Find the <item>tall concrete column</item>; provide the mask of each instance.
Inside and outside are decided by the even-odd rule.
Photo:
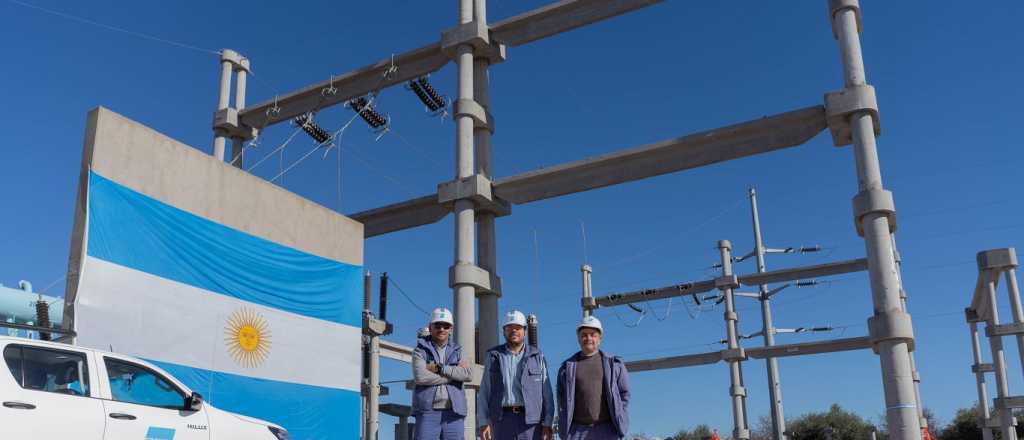
[[[1011,306],[1015,324],[1021,324],[1024,320],[1024,311],[1022,308],[1020,295],[1014,267],[1009,267],[1004,274],[1009,298]],[[1021,360],[1021,366],[1024,367],[1024,335],[1019,334],[1015,336],[1017,342],[1019,355]],[[1014,248],[1010,248],[1010,252],[1014,255],[1016,261]]]
[[[741,361],[744,356],[738,342],[737,322],[738,318],[735,308],[734,297],[734,288],[739,286],[732,269],[731,243],[727,240],[720,240],[718,246],[720,251],[723,277],[715,282],[725,297],[726,310],[724,314],[727,333],[727,347],[726,354],[722,357],[729,363],[731,384],[730,391],[733,407],[734,424],[733,439],[749,439],[749,430],[747,426],[746,408],[745,403],[746,390],[742,383]]]
[[[909,360],[912,326],[909,315],[902,310],[896,264],[893,257],[889,213],[877,208],[878,204],[868,203],[871,208],[857,218],[864,236],[875,315],[869,321],[869,328],[878,329],[872,335],[875,351],[879,354],[886,407],[886,416],[892,440],[919,440],[921,436],[912,371]],[[830,18],[839,46],[845,89],[850,90],[867,85],[859,36],[860,9],[857,0],[830,0]],[[846,116],[851,133],[860,193],[858,197],[874,202],[885,194],[880,171],[875,138],[873,115],[868,111],[855,111]]]
[[[219,111],[228,108],[230,95],[231,82],[231,78],[233,67],[233,60],[238,58],[238,54],[230,49],[222,49],[221,54],[221,71],[219,87],[219,95],[217,109]],[[213,156],[220,160],[224,160],[226,139],[226,133],[218,129],[214,129],[215,133],[213,149]]]
[[[582,294],[584,303],[588,303],[593,299],[592,286],[592,267],[587,264],[581,265],[582,281]],[[592,312],[590,308],[583,308],[583,317],[591,316]]]
[[[995,335],[989,337],[991,355],[996,379],[997,402],[1009,396],[1007,371],[1003,345],[1001,336]],[[989,318],[986,322],[987,328],[995,329],[1000,323],[998,311],[997,293],[998,271],[987,271],[986,287],[989,304]],[[999,413],[1001,423],[1002,439],[1017,440],[1016,431],[1013,425],[1014,419],[1011,409],[997,404],[996,409]]]
[[[972,345],[972,350],[974,361],[974,365],[973,369],[975,373],[979,406],[979,416],[978,425],[982,428],[983,440],[992,440],[992,431],[987,425],[991,415],[988,401],[987,388],[981,350],[977,321],[971,320],[969,322]]]
[[[777,359],[771,357],[766,359],[767,375],[769,388],[770,408],[773,436],[774,440],[785,440],[785,421],[783,413],[782,398]],[[755,189],[750,187],[749,192],[754,232],[754,246],[757,264],[757,270],[760,274],[766,271],[765,258],[765,251],[760,228],[758,209]],[[767,285],[763,284],[759,286],[763,328],[764,345],[768,347],[775,345],[774,337],[775,331],[773,325]]]
[[[477,251],[478,265],[493,275],[492,279],[497,279],[495,215],[491,212],[483,211],[477,213]],[[499,341],[498,322],[499,318],[498,307],[498,292],[482,293],[479,299],[479,339],[478,356],[491,347],[498,345]],[[491,130],[487,127],[477,127],[473,129],[475,149],[475,172],[492,180],[493,177],[491,146]],[[477,102],[490,114],[489,84],[489,61],[485,58],[479,57],[474,60],[473,79],[474,95]],[[486,23],[486,0],[474,0],[474,20]]]
[[[914,390],[919,422],[922,429],[928,429],[927,420],[924,415],[920,389],[921,378],[917,367],[914,352],[909,352],[909,361],[914,383]],[[901,275],[902,265],[901,257],[895,242],[895,234],[891,234],[891,240],[893,252],[893,258],[896,263],[901,302],[903,312],[908,312],[907,303],[907,294],[903,284]]]
[[[456,342],[461,346],[464,360],[473,366],[476,362],[475,325],[475,286],[457,278],[454,283],[454,297]],[[475,266],[475,208],[473,202],[467,199],[459,199],[454,202],[455,222],[455,265]],[[469,177],[474,173],[474,121],[469,114],[456,114],[456,180]],[[473,47],[467,43],[457,47],[458,83],[458,99],[474,100]],[[467,415],[465,421],[465,440],[475,440],[476,422],[476,390],[468,387],[465,391],[467,399]],[[460,0],[460,24],[470,23],[473,18],[473,0]]]
[[[235,93],[235,108],[240,111],[244,109],[246,105],[247,74],[250,68],[250,64],[249,60],[243,58],[235,70],[235,78],[236,82]],[[243,166],[244,145],[245,139],[235,136],[232,140],[231,162],[235,167],[242,168]]]
[[[369,351],[369,380],[367,397],[368,405],[366,423],[364,430],[365,436],[365,440],[378,440],[379,422],[380,374],[380,348],[379,341],[380,337],[376,335],[370,336]]]

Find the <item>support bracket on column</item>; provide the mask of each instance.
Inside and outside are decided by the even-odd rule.
[[[735,438],[741,440],[746,440],[750,438],[750,431],[747,429],[735,429],[733,430]]]
[[[491,182],[485,175],[475,174],[464,178],[443,183],[438,185],[438,203],[444,205],[453,203],[457,200],[468,199],[473,202],[477,210],[488,212],[497,217],[505,216],[511,214],[511,204],[493,195]]]
[[[978,253],[976,257],[977,265],[979,270],[1004,270],[1017,267],[1017,260],[1016,253],[1014,248],[1002,248],[983,251]]]
[[[468,285],[473,286],[478,296],[482,294],[492,294],[501,295],[500,278],[484,269],[471,264],[460,263],[449,267],[449,287],[454,287],[462,285]]]
[[[474,20],[468,23],[462,24],[442,32],[440,45],[442,52],[452,59],[457,58],[458,46],[467,45],[472,47],[475,58],[486,58],[490,64],[497,64],[506,60],[506,45],[490,40],[490,30],[486,23]]]
[[[474,128],[482,128],[486,129],[493,135],[495,131],[495,122],[492,114],[474,100],[468,99],[458,99],[454,104],[454,119],[463,116],[468,116],[472,118],[474,122]]]
[[[722,360],[726,362],[741,361],[747,361],[747,356],[742,346],[734,349],[730,349],[722,350],[721,353]],[[745,388],[743,394],[745,397]]]
[[[965,316],[967,323],[973,323],[980,322],[981,320],[978,314],[977,310],[967,307],[969,308],[965,308]]]
[[[367,313],[364,313],[362,321],[362,334],[369,336],[385,336],[391,334],[393,330],[393,325],[385,321],[378,319]]]
[[[730,396],[739,396],[746,397],[747,393],[745,387],[741,386],[730,386]]]
[[[893,234],[896,230],[896,220],[894,203],[891,191],[880,189],[862,191],[855,196],[852,200],[855,227],[859,236],[864,236],[862,220],[865,215],[873,213],[882,213],[888,218],[889,232]]]
[[[835,24],[835,15],[842,10],[850,9],[854,12],[856,19],[858,35],[862,32],[862,22],[861,13],[858,0],[829,0],[829,7],[830,21],[832,24],[832,29],[834,38],[838,39],[838,33]]]
[[[902,341],[908,343],[908,351],[914,351],[915,347],[911,316],[905,312],[899,311],[889,311],[879,313],[868,319],[868,323],[869,335],[871,339],[873,351],[878,355],[878,345],[883,342],[888,341]]]
[[[738,314],[734,311],[725,311],[724,314],[724,319],[727,321],[737,321],[738,319]]]
[[[249,140],[255,138],[258,132],[255,128],[246,126],[239,123],[238,114],[238,110],[234,108],[230,107],[213,112],[213,127],[214,131],[222,133],[226,136],[232,138],[239,138],[245,140]]]
[[[736,275],[727,275],[715,279],[714,283],[716,288],[720,290],[730,289],[734,289],[740,287],[740,284]]]
[[[850,116],[860,112],[868,112],[872,118],[874,133],[876,137],[881,135],[878,107],[874,88],[868,84],[846,88],[825,94],[826,120],[832,136],[834,146],[843,146],[852,144],[852,131],[850,121]]]
[[[596,309],[599,307],[596,302],[596,298],[592,297],[581,297],[581,305],[584,310],[591,311]]]

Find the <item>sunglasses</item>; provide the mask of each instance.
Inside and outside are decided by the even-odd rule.
[[[435,323],[431,325],[436,329],[449,329],[452,327],[451,324],[443,323]]]

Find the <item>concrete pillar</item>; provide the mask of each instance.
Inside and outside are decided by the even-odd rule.
[[[364,440],[378,440],[379,422],[380,364],[380,353],[379,336],[373,335],[370,336],[369,351],[370,360],[369,358],[368,393],[367,401],[368,405],[366,421],[366,425],[364,429]]]
[[[456,341],[462,347],[464,360],[471,364],[476,364],[475,323],[475,287],[456,279],[453,287]],[[454,232],[455,240],[455,265],[475,265],[475,208],[473,202],[467,199],[459,199],[454,202],[455,224]],[[456,178],[460,179],[472,176],[474,169],[474,137],[473,130],[474,122],[469,114],[456,115]],[[457,47],[458,83],[458,99],[474,100],[473,71],[473,47],[465,44]],[[476,436],[476,390],[467,387],[465,391],[467,399],[467,415],[465,419],[465,440],[473,440]],[[471,23],[473,16],[473,0],[460,0],[460,24]]]
[[[395,440],[411,440],[411,433],[409,429],[408,417],[399,417],[399,423],[395,425]]]
[[[482,211],[477,213],[477,251],[478,265],[493,275],[497,276],[495,215],[490,212]],[[478,325],[480,333],[477,356],[481,356],[484,351],[499,344],[498,319],[498,293],[485,293],[479,297],[479,318]],[[491,131],[486,127],[477,127],[473,129],[475,152],[475,172],[493,180],[491,145]],[[490,115],[489,82],[489,61],[485,58],[476,58],[474,62],[473,77],[474,98]],[[474,0],[474,8],[475,20],[486,22],[486,0]]]
[[[235,69],[236,76],[235,99],[235,108],[240,111],[244,109],[246,105],[247,74],[250,68],[250,64],[249,60],[243,58]],[[245,139],[236,137],[232,139],[231,165],[242,169],[244,160],[244,145]]]
[[[992,440],[992,431],[987,426],[988,420],[991,416],[988,400],[987,389],[985,374],[981,366],[983,363],[977,321],[969,321],[972,346],[972,351],[974,360],[975,372],[979,406],[979,419],[978,423],[982,430],[983,440]]]
[[[772,435],[775,440],[785,440],[785,421],[783,412],[781,388],[778,371],[777,358],[772,357],[766,359],[770,404],[770,413],[772,425]],[[765,252],[760,227],[756,195],[756,190],[750,187],[749,192],[754,232],[754,246],[757,262],[757,270],[760,274],[766,271],[765,258]],[[774,331],[767,285],[761,284],[759,288],[763,327],[764,344],[769,347],[775,345],[774,336]]]
[[[218,111],[228,108],[229,102],[231,82],[231,76],[233,68],[233,60],[238,58],[238,54],[230,49],[223,49],[221,52],[221,72],[219,86],[219,95],[217,109]],[[220,160],[224,160],[226,139],[226,133],[215,129],[215,133],[213,149],[213,156]]]
[[[909,340],[883,335],[876,341],[875,349],[879,356],[886,407],[886,414],[891,440],[920,440],[921,434],[912,372],[909,360]],[[875,319],[881,322],[898,322],[910,325],[910,318],[902,309],[897,276],[898,269],[893,258],[889,219],[886,213],[876,210],[865,214],[858,220],[862,227],[865,242]],[[867,85],[861,49],[858,24],[859,6],[857,0],[830,0],[830,18],[839,46],[845,88]],[[859,190],[863,193],[884,189],[880,172],[872,115],[865,110],[848,115],[852,136]]]
[[[1003,345],[1001,336],[990,336],[989,340],[996,382],[997,400],[1009,397],[1008,379]],[[986,271],[987,280],[985,280],[989,304],[989,316],[985,325],[989,328],[994,328],[1000,324],[998,312],[997,292],[997,285],[999,273],[994,271]],[[1017,440],[1016,431],[1013,425],[1014,419],[1011,409],[997,405],[996,409],[999,413],[1003,440]]]
[[[914,387],[915,401],[917,408],[919,423],[922,429],[928,429],[927,419],[924,417],[923,406],[920,391],[920,386],[921,378],[916,366],[915,356],[913,352],[909,352],[909,361],[914,383]],[[901,272],[902,268],[902,261],[896,245],[895,234],[891,234],[891,241],[893,253],[893,257],[897,267],[897,277],[899,286],[902,310],[906,313],[908,311],[907,304],[907,295],[902,280]]]
[[[1010,301],[1015,324],[1021,324],[1024,320],[1024,311],[1022,308],[1020,295],[1014,267],[1010,267],[1004,272],[1008,295]],[[1019,355],[1020,356],[1022,371],[1024,371],[1024,335],[1019,334],[1015,336],[1017,342]],[[1010,252],[1015,255],[1015,252],[1011,247]]]
[[[730,391],[733,407],[734,424],[733,439],[749,439],[749,430],[747,426],[747,422],[745,401],[746,391],[742,381],[741,360],[738,354],[741,350],[738,341],[737,322],[738,318],[735,310],[734,295],[734,284],[722,284],[720,288],[725,296],[726,310],[724,314],[727,333],[727,352],[732,354],[725,356],[729,366],[731,383]],[[721,256],[723,281],[727,283],[733,278],[732,268],[731,243],[727,240],[720,240],[718,244]]]

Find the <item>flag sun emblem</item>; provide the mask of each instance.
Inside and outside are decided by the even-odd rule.
[[[242,308],[234,312],[227,322],[225,329],[225,342],[230,354],[239,365],[252,368],[258,366],[268,357],[271,344],[271,337],[269,326],[263,316],[254,310]]]

